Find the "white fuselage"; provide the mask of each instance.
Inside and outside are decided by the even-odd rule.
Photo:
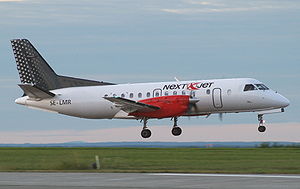
[[[245,90],[245,85],[250,84],[263,84],[257,80],[248,78],[241,78],[237,79],[215,79],[209,80],[162,82],[152,83],[122,84],[114,85],[64,88],[50,91],[55,94],[55,97],[41,100],[31,99],[27,96],[16,99],[16,103],[32,107],[77,117],[94,119],[133,118],[116,106],[111,102],[102,97],[120,97],[136,101],[160,96],[179,95],[189,95],[193,98],[198,100],[183,116],[207,115],[215,113],[249,112],[270,110],[274,109],[283,108],[289,105],[289,101],[284,97],[278,93],[272,90],[259,90],[259,88],[252,90]]]

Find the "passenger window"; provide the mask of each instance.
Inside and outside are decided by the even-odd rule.
[[[157,92],[155,93],[155,97],[159,97],[159,94],[161,93]]]
[[[245,91],[257,90],[255,86],[251,84],[246,84],[244,88],[244,92]]]
[[[105,94],[104,97],[108,97],[108,94]]]
[[[227,91],[227,95],[231,95],[232,91],[233,90],[229,89]]]
[[[206,92],[207,95],[211,94],[210,93],[210,89],[207,89]]]
[[[192,91],[190,96],[193,97],[195,97],[196,93],[195,95],[195,91]]]
[[[168,91],[165,91],[165,96],[168,96]]]
[[[263,84],[255,84],[256,87],[260,90],[268,90],[270,89]]]
[[[138,97],[141,98],[142,98],[142,93],[138,93]]]
[[[177,95],[177,91],[173,91],[173,95]]]
[[[182,91],[182,95],[186,95],[186,92],[184,91]]]
[[[150,97],[151,93],[150,95],[150,92],[147,92],[147,97]]]
[[[133,93],[130,93],[130,98],[133,98],[134,94],[133,96]]]
[[[125,96],[125,94],[122,93],[121,96],[123,99]]]

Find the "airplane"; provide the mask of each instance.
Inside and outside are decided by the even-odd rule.
[[[174,136],[180,136],[183,130],[178,126],[178,118],[182,116],[204,116],[208,117],[212,114],[219,114],[221,118],[223,113],[257,112],[259,124],[258,132],[266,132],[265,121],[262,115],[275,113],[284,112],[284,108],[290,104],[289,100],[277,92],[270,89],[261,82],[255,79],[249,78],[216,79],[189,81],[179,81],[147,83],[123,84],[116,84],[108,82],[83,79],[59,75],[50,67],[46,61],[35,48],[28,39],[12,39],[11,43],[21,82],[19,86],[24,92],[23,96],[15,100],[15,103],[29,107],[81,118],[96,119],[133,119],[140,120],[144,124],[140,135],[144,138],[150,138],[151,132],[147,125],[148,119],[156,119],[171,118],[174,123],[171,131]]]

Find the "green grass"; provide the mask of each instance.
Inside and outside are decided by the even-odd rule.
[[[99,155],[101,167],[100,172],[176,172],[199,173],[243,173],[294,174],[300,174],[300,148],[244,148],[240,149],[236,148],[212,148],[208,149],[194,148],[0,148],[0,171],[73,171],[90,172],[99,171],[91,169],[91,165],[95,160],[95,155]]]

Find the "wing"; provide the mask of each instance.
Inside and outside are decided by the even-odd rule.
[[[104,99],[108,100],[113,103],[122,110],[128,113],[131,113],[136,111],[143,112],[150,112],[155,111],[160,109],[159,107],[135,101],[119,97],[104,97]]]

